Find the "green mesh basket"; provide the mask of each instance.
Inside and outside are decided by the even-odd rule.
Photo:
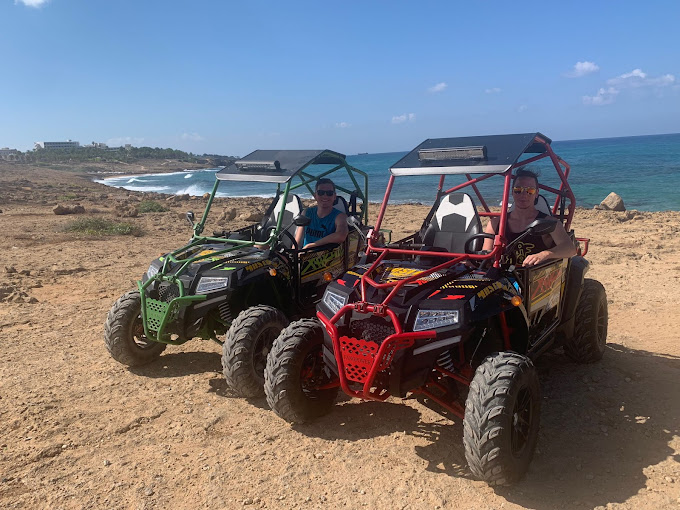
[[[146,298],[146,319],[148,329],[155,332],[159,331],[164,321],[167,324],[172,322],[177,319],[180,308],[179,303],[168,303],[148,298]]]

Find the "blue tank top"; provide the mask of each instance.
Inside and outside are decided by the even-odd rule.
[[[307,208],[304,215],[311,219],[311,223],[306,228],[303,246],[310,243],[315,242],[330,234],[335,232],[336,228],[335,224],[335,220],[340,211],[334,208],[331,211],[328,215],[320,219],[317,214],[317,206]]]

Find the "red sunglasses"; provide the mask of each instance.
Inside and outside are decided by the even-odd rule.
[[[537,188],[533,187],[527,187],[515,186],[517,187],[513,187],[513,193],[516,194],[520,194],[524,192],[525,192],[530,195],[532,195],[536,194],[537,190]]]

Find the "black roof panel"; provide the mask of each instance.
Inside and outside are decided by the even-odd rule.
[[[286,183],[301,170],[312,164],[327,164],[336,165],[345,163],[345,155],[329,150],[256,150],[216,173],[217,180]]]
[[[390,170],[393,175],[455,174],[476,173],[502,173],[517,161],[523,153],[544,153],[546,150],[544,145],[535,141],[537,137],[549,144],[553,141],[540,133],[525,133],[520,134],[496,135],[430,139],[426,140],[393,165]],[[458,148],[462,152],[479,153],[466,159],[459,154],[448,159],[446,154],[454,154]],[[436,149],[442,149],[440,156],[426,157],[424,149],[436,152]]]

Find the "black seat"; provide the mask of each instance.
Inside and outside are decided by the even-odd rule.
[[[438,202],[429,222],[424,228],[422,239],[426,251],[430,247],[437,251],[445,251],[455,253],[465,253],[465,244],[472,236],[482,232],[482,225],[475,206],[470,196],[466,193],[454,192],[443,196]],[[471,250],[480,251],[483,239],[479,239],[472,243]]]
[[[257,240],[262,242],[268,239],[272,229],[276,227],[279,215],[281,214],[283,203],[283,195],[279,195],[274,201],[272,206],[268,209],[269,213],[262,221],[258,229]],[[283,219],[281,225],[284,230],[287,227],[288,232],[294,237],[297,226],[292,224],[294,218],[302,212],[302,204],[300,198],[294,194],[289,194],[286,202],[285,209],[283,209]],[[285,234],[281,236],[282,243],[288,248],[292,248],[292,240]]]

